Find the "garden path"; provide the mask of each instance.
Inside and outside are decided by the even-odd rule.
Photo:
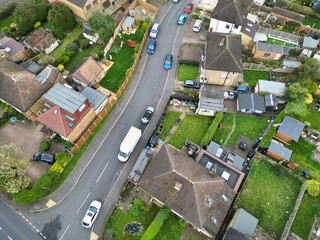
[[[165,140],[165,143],[169,142],[169,141],[174,133],[177,129],[179,125],[183,120],[186,115],[187,114],[183,112],[180,116],[178,120],[172,128]]]
[[[230,133],[229,134],[223,145],[224,147],[226,145],[233,132],[235,128],[236,123],[235,114],[233,114],[234,121],[233,122],[233,126]]]

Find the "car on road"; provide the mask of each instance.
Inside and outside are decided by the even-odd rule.
[[[185,88],[189,88],[200,89],[200,83],[192,80],[185,80],[184,82],[184,86]]]
[[[189,3],[185,8],[185,13],[190,13],[192,11],[193,7],[193,3]]]
[[[53,164],[55,161],[55,157],[54,155],[42,152],[38,152],[34,154],[33,159],[35,161],[51,164]]]
[[[150,40],[147,51],[148,54],[153,54],[155,50],[156,44],[156,40],[152,40],[154,39]]]
[[[100,201],[94,200],[90,205],[82,221],[82,226],[86,228],[91,228],[98,215],[100,209],[102,205]]]
[[[202,21],[200,20],[196,20],[193,27],[193,31],[195,32],[199,32],[201,28],[202,24]]]
[[[165,59],[164,66],[165,69],[171,69],[172,65],[172,61],[173,57],[171,54],[167,54]]]
[[[178,24],[181,25],[183,25],[187,18],[187,16],[185,15],[181,15],[178,20]]]
[[[154,23],[152,27],[149,35],[151,39],[152,37],[154,40],[157,36],[159,32],[160,28],[159,24],[158,23]]]
[[[147,108],[141,120],[142,123],[147,124],[148,124],[154,113],[155,109],[151,106],[147,107]]]

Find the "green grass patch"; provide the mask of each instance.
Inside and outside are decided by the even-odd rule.
[[[65,68],[67,71],[71,71],[75,66],[83,60],[83,58],[89,57],[90,55],[90,53],[96,45],[94,44],[92,44],[89,48],[81,50],[83,51],[77,51],[71,58],[69,63],[65,66]]]
[[[174,240],[180,240],[180,238],[186,225],[185,221],[184,221],[181,219],[179,220],[176,218],[171,214],[170,214],[163,224],[160,230],[155,239],[160,240],[169,240],[167,239]]]
[[[269,43],[277,45],[287,46],[292,47],[296,46],[296,44],[289,43],[287,42],[272,38],[268,37],[267,39],[267,43]]]
[[[308,113],[303,117],[295,115],[292,116],[302,122],[304,122],[306,121],[310,123],[312,128],[316,129],[316,130],[320,131],[320,113],[317,111],[311,110],[313,109],[308,109]]]
[[[167,111],[166,109],[165,114],[165,115],[163,119],[160,124],[164,126],[164,128],[161,134],[158,135],[160,139],[162,139],[164,141],[168,135],[174,125],[175,124],[182,113],[181,112]]]
[[[128,46],[127,41],[128,39],[136,41],[140,44],[143,37],[144,32],[139,27],[135,34],[128,35],[123,33],[121,39],[117,37],[107,54],[107,58],[114,63],[107,72],[104,78],[100,81],[100,85],[109,90],[115,93],[117,92],[125,80],[126,77],[134,62],[136,55],[133,47]],[[120,47],[121,41],[124,41],[125,43],[121,49]],[[112,56],[112,61],[110,58],[110,53]]]
[[[9,27],[10,29],[10,24],[13,23],[15,23],[16,20],[14,15],[12,15],[10,16],[5,19],[1,21],[0,22],[0,30],[4,27]]]
[[[47,22],[43,24],[42,27],[44,30],[49,29],[50,29],[52,33],[53,29],[53,25],[52,27],[51,23]]]
[[[252,140],[256,140],[261,134],[266,127],[267,125],[267,121],[271,118],[265,117],[258,119],[254,116],[251,116],[238,114],[235,115],[236,119],[235,128],[228,142],[227,141],[227,146],[229,146],[234,145],[239,135],[241,134],[247,137]]]
[[[51,53],[49,54],[55,57],[61,52],[64,50],[65,50],[67,44],[73,42],[74,39],[77,38],[78,35],[82,33],[83,29],[83,27],[80,27],[76,26],[67,37],[65,37],[62,41],[63,43]]]
[[[265,230],[270,233],[274,232],[279,236],[280,236],[291,213],[302,184],[297,179],[289,174],[283,166],[277,164],[273,166],[263,158],[259,163],[255,160],[251,162],[252,166],[252,169],[247,179],[238,201],[238,205],[259,219],[259,225]]]
[[[303,239],[307,240],[312,226],[313,225],[315,216],[320,214],[320,200],[318,197],[316,198],[309,196],[305,199],[304,197],[301,203],[292,225],[291,230],[293,232]]]
[[[181,149],[183,146],[186,140],[187,139],[199,145],[203,137],[209,128],[212,121],[212,117],[195,115],[187,115],[180,124],[178,128],[173,135],[170,140],[169,143],[175,147],[179,149]]]
[[[243,70],[244,74],[244,80],[247,81],[251,82],[254,81],[255,83],[259,80],[270,80],[269,72],[265,71],[253,70]]]
[[[194,80],[198,77],[199,73],[199,66],[189,65],[180,64],[179,66],[177,75],[178,81],[193,80]]]
[[[303,20],[302,24],[307,26],[308,25],[311,27],[318,29],[320,29],[320,22],[319,20],[306,17],[303,19]]]
[[[223,145],[225,141],[230,133],[233,126],[233,114],[227,113],[225,115],[224,113],[221,123],[222,123],[222,127],[221,128],[216,130],[215,135],[214,133],[213,141],[221,145]]]
[[[188,234],[187,240],[202,240],[197,237],[191,234],[189,236]]]

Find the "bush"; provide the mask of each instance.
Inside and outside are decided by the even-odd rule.
[[[148,23],[143,23],[141,29],[144,33],[146,31],[148,27]]]
[[[148,17],[144,19],[144,22],[148,24],[150,23],[150,18]]]
[[[0,7],[0,21],[3,20],[8,17],[12,14],[15,8],[15,3],[13,2],[11,2],[9,3],[4,6]]]
[[[313,197],[315,197],[319,196],[320,192],[320,183],[315,180],[307,180],[307,184],[306,188],[308,192],[309,195]]]
[[[256,85],[257,80],[252,79],[252,80],[249,81],[249,86],[251,87],[255,87]]]
[[[69,57],[72,57],[75,53],[75,52],[71,50],[66,49],[59,54],[63,56],[64,55],[65,55]]]
[[[9,36],[10,34],[10,28],[8,27],[4,27],[0,30],[6,35]]]
[[[104,47],[101,45],[97,45],[99,46],[95,46],[92,51],[93,52],[97,54],[98,55],[100,56],[98,57],[102,57],[104,52]]]
[[[66,46],[66,49],[70,51],[76,51],[79,47],[78,43],[74,42],[70,42],[72,43],[68,43]]]
[[[55,157],[56,159],[55,163],[52,166],[49,170],[48,173],[54,180],[54,182],[58,182],[63,171],[67,164],[71,159],[71,157],[69,154],[65,153],[57,153]]]
[[[64,65],[60,64],[56,67],[60,70],[61,73],[64,69]]]
[[[70,62],[70,57],[69,57],[65,55],[62,57],[62,62],[60,62],[64,65],[65,65]]]
[[[50,147],[51,147],[49,142],[45,141],[41,141],[40,144],[40,149],[44,151],[46,151],[50,149]]]
[[[52,142],[57,143],[61,143],[62,141],[62,139],[60,135],[58,134],[57,134],[52,138]]]
[[[215,118],[212,122],[208,130],[204,136],[200,144],[201,147],[206,146],[209,144],[212,139],[215,132],[218,127],[219,124],[222,118],[223,114],[223,112],[218,112]]]
[[[134,50],[137,54],[139,51],[141,46],[140,42],[139,44],[138,42],[134,48]]]
[[[74,146],[72,143],[65,140],[62,140],[62,145],[68,149],[69,149]]]
[[[89,39],[81,39],[79,42],[79,46],[83,49],[85,49],[89,47],[90,43],[88,42],[90,42]]]
[[[39,28],[40,28],[41,24],[41,23],[42,22],[38,21],[34,24],[34,28],[35,30]]]
[[[186,60],[182,59],[180,61],[179,59],[179,64],[191,65],[198,66],[199,66],[199,61],[190,60]]]

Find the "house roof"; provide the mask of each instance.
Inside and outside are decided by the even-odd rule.
[[[36,75],[22,68],[18,65],[6,59],[4,59],[0,64],[0,98],[17,108],[24,112],[25,112],[53,85],[59,72],[59,70],[51,66],[48,67],[52,69],[50,75],[41,83],[35,79]]]
[[[84,59],[81,62],[75,66],[69,74],[72,77],[82,82],[87,85],[90,85],[99,75],[103,69],[97,61],[91,57],[89,57]]]
[[[282,66],[285,68],[295,68],[299,67],[302,63],[300,61],[294,60],[284,59],[282,63]]]
[[[213,70],[233,72],[242,73],[242,63],[241,36],[237,34],[228,34],[208,32],[207,35],[207,44],[205,58],[205,70]]]
[[[266,38],[267,40],[267,36],[276,37],[281,39],[290,41],[294,42],[298,43],[297,44],[303,40],[303,37],[299,36],[293,34],[280,31],[269,28],[259,26],[257,32],[255,33],[260,33],[266,36]]]
[[[259,92],[266,92],[274,94],[281,96],[283,96],[285,93],[285,83],[272,81],[262,80],[258,80]]]
[[[66,86],[61,83],[58,83],[53,87],[46,93],[42,96],[42,98],[48,101],[71,114],[72,115],[78,110],[87,99],[85,96]]]
[[[26,44],[33,48],[35,48],[41,51],[43,51],[49,47],[55,42],[57,41],[53,36],[51,33],[49,33],[46,31],[41,27],[40,28],[30,35],[25,41]]]
[[[238,109],[236,110],[240,111],[243,109],[248,109],[254,111],[252,112],[259,111],[265,112],[265,108],[264,97],[256,94],[251,93],[253,94],[240,94],[238,95],[237,104]]]
[[[303,20],[305,16],[301,14],[296,13],[282,8],[275,6],[272,9],[271,14],[276,14],[284,17],[287,18],[291,19],[300,23],[302,23]]]
[[[310,37],[304,37],[302,45],[302,47],[311,48],[317,48],[318,44],[319,44],[319,40],[314,39]]]
[[[224,179],[216,175],[209,175],[208,170],[202,166],[186,156],[178,150],[165,143],[151,162],[141,178],[138,185],[147,192],[179,214],[199,228],[204,229],[213,236],[216,236],[231,205],[235,194],[230,187],[226,184]],[[175,185],[178,181],[182,186],[180,190],[175,189]]]
[[[243,25],[241,29],[241,32],[247,35],[253,39],[257,31],[258,27],[259,26],[255,23],[246,18],[243,23]]]
[[[256,42],[256,51],[260,51],[270,53],[275,53],[289,56],[289,49],[287,47],[280,45],[273,44],[269,43],[260,42]]]
[[[9,55],[10,57],[14,57],[17,53],[21,52],[24,48],[24,46],[20,43],[13,39],[8,37],[2,37],[0,40],[0,49],[4,49]]]
[[[209,85],[206,85],[201,88],[200,108],[214,111],[224,111],[224,91],[222,90]]]
[[[116,19],[117,25],[126,17],[125,13],[119,10],[119,11],[116,12],[114,16],[115,21]]]
[[[122,24],[123,25],[131,26],[134,22],[136,20],[132,17],[128,16],[129,17],[126,17]]]
[[[274,153],[279,156],[287,160],[290,160],[292,153],[293,152],[289,149],[275,142],[271,142],[269,146],[268,151]]]
[[[68,2],[70,2],[77,6],[81,8],[84,8],[88,0],[68,0]]]
[[[252,3],[252,0],[224,0],[222,1],[220,0],[216,6],[212,13],[211,18],[213,18],[231,23],[242,26],[245,18],[250,7]]]
[[[81,94],[85,96],[93,106],[94,110],[97,110],[101,105],[108,97],[100,92],[91,88],[87,86],[82,90]]]
[[[286,115],[278,130],[278,132],[279,132],[293,139],[293,140],[298,141],[303,130],[305,125],[299,121],[291,117],[287,116]]]
[[[264,96],[265,101],[265,105],[266,107],[271,106],[277,106],[278,102],[278,101],[275,95],[271,94],[268,94]]]
[[[84,26],[84,28],[83,33],[88,35],[93,36],[96,34],[96,31],[89,26],[88,25]]]
[[[242,208],[240,208],[233,223],[232,228],[244,234],[251,236],[254,234],[256,228],[259,221],[258,219],[246,211]]]
[[[249,236],[241,233],[231,227],[230,227],[227,232],[225,236],[224,240],[250,240],[253,239]]]

